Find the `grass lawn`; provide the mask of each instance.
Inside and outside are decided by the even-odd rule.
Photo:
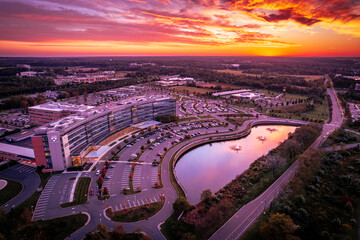
[[[91,178],[87,177],[80,177],[77,183],[74,194],[74,198],[72,202],[64,203],[59,206],[63,208],[68,207],[76,205],[80,205],[86,203],[88,199],[88,195],[89,187],[91,180]]]
[[[217,86],[221,86],[221,87],[223,91],[236,89],[240,89],[242,87],[233,84],[225,83],[210,82],[208,83],[200,84],[197,86],[206,87],[204,88],[209,88],[213,87],[213,88]]]
[[[199,118],[196,117],[189,117],[185,118],[182,118],[177,121],[178,122],[189,121],[194,120]]]
[[[227,69],[225,70],[217,70],[217,72],[226,73],[232,74],[238,76],[242,75],[249,76],[261,76],[261,74],[255,74],[243,73],[243,71],[241,70],[233,70]]]
[[[36,236],[43,236],[38,239],[40,239],[63,240],[78,229],[82,227],[86,223],[87,219],[87,215],[81,214],[74,215],[58,218],[53,219],[44,221],[42,220],[31,222],[25,227],[27,228],[22,228],[19,233],[22,236],[27,237],[23,239],[36,239]]]
[[[236,126],[242,126],[245,121],[249,120],[249,118],[228,118],[224,119],[226,120],[230,123]]]
[[[23,188],[21,183],[14,181],[6,179],[2,179],[7,181],[7,185],[1,190],[0,191],[0,206],[4,204],[13,198],[21,192],[22,188]]]
[[[325,122],[327,121],[328,115],[326,108],[327,108],[327,104],[325,100],[324,101],[323,99],[322,104],[315,104],[315,108],[312,110],[304,112],[299,114],[293,113],[279,113],[275,112],[274,114],[268,114],[275,117],[284,118],[289,118],[290,115],[291,119],[303,120],[307,120],[303,118],[307,118],[308,121],[312,120],[322,120]]]
[[[201,88],[185,86],[174,86],[176,87],[172,87],[169,89],[174,89],[179,92],[188,91],[189,91],[190,94],[194,94],[198,93],[202,94],[214,92],[214,90],[212,89],[205,88]]]
[[[269,90],[260,89],[256,89],[255,92],[264,94],[266,98],[267,97],[275,97],[281,94],[284,94],[284,92],[268,91]],[[304,95],[289,93],[285,93],[284,98],[288,101],[300,99],[306,99],[309,97],[305,95]]]
[[[109,209],[106,210],[106,212],[107,216],[111,218],[111,220],[118,222],[134,222],[146,219],[152,216],[158,212],[163,207],[164,203],[162,200],[161,202],[157,202],[140,206],[122,210],[118,211],[113,211]]]
[[[313,81],[321,78],[322,79],[325,77],[322,75],[283,75],[286,76],[295,77],[304,78],[304,80],[309,81]]]
[[[214,118],[210,115],[198,115],[198,118]]]

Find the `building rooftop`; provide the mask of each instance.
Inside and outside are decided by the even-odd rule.
[[[28,148],[14,145],[10,144],[0,143],[0,151],[6,152],[18,155],[24,156],[30,158],[35,158],[34,154],[34,150],[32,148]]]
[[[217,92],[212,94],[214,96],[219,96],[230,95],[238,93],[250,92],[253,90],[247,89],[242,89],[238,90],[226,91],[221,92]]]
[[[10,142],[16,142],[21,141],[25,139],[30,138],[33,134],[34,136],[34,132],[33,129],[29,129],[31,130],[26,130],[19,132],[6,136],[6,140]]]
[[[99,106],[94,108],[71,115],[68,116],[56,121],[45,125],[36,129],[35,130],[35,134],[44,134],[51,130],[63,132],[66,132],[72,129],[76,126],[81,125],[85,119],[93,118],[94,119],[101,115],[105,115],[112,110],[116,110],[116,111],[138,105],[167,99],[174,99],[169,96],[160,95],[151,96],[147,97],[143,96],[136,96],[115,102],[112,102],[108,104]]]
[[[46,103],[30,107],[28,108],[31,109],[43,110],[56,111],[66,111],[64,110],[71,111],[79,111],[79,112],[88,110],[89,109],[93,108],[93,106],[82,105],[78,105],[62,103],[57,103],[54,102],[50,103]]]

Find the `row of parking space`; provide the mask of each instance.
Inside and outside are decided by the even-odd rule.
[[[44,218],[45,214],[49,199],[50,199],[53,192],[55,186],[57,182],[60,177],[60,175],[54,175],[48,182],[39,199],[33,216],[33,220],[37,220],[42,219]]]
[[[113,179],[114,173],[114,168],[108,168],[107,171],[104,181],[103,186],[107,188],[111,194],[111,186],[112,180],[110,179]]]
[[[128,165],[124,168],[123,173],[121,180],[121,189],[129,189],[129,177],[131,170],[131,165]]]
[[[159,195],[156,195],[152,196],[147,196],[143,198],[137,199],[135,195],[134,198],[130,200],[130,199],[125,200],[125,199],[120,202],[112,207],[113,210],[115,211],[122,210],[130,208],[148,204],[161,201],[161,196]]]
[[[136,189],[140,190],[141,188],[141,177],[142,167],[141,165],[137,165],[135,168],[134,172],[133,181],[133,186],[134,190]]]
[[[156,184],[154,183],[158,182],[158,167],[154,168],[156,167],[152,167],[150,171],[150,177],[149,175],[150,179],[150,181],[152,184]]]

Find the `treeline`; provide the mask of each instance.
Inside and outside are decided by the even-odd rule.
[[[154,63],[163,68],[172,67],[192,67],[208,69],[228,69],[241,70],[246,73],[259,74],[290,74],[322,75],[328,73],[340,73],[346,75],[350,75],[354,73],[354,67],[358,62],[360,58],[303,58],[281,57],[237,57],[231,56],[227,57],[219,56],[191,56],[178,57],[165,56],[161,57],[82,57],[60,58],[0,58],[0,67],[13,67],[17,64],[30,64],[31,66],[48,67],[72,67],[76,66],[91,67],[98,67],[105,70],[138,70],[144,67],[139,66],[130,66],[129,63]]]
[[[28,77],[23,77],[23,78],[15,76],[0,76],[0,98],[2,98],[14,95],[23,94],[30,94],[38,92],[45,92],[43,91],[54,89],[55,85],[53,80],[48,78]]]
[[[140,79],[123,79],[125,80],[113,81],[109,81],[90,83],[84,83],[78,84],[74,83],[63,85],[53,87],[49,89],[43,89],[43,91],[48,90],[53,90],[59,92],[58,98],[61,99],[78,96],[84,94],[92,93],[120,87],[128,86],[130,85],[147,82],[147,79],[138,80]],[[16,96],[12,96],[9,98],[3,100],[0,105],[0,110],[12,109],[17,108],[22,108],[26,109],[27,107],[32,106],[43,103],[45,103],[45,99],[41,94],[36,97],[28,97],[21,95]],[[24,94],[21,88],[18,91],[22,94]],[[32,93],[36,92],[34,89]]]
[[[114,229],[110,232],[104,224],[100,223],[97,227],[97,230],[86,234],[86,236],[83,240],[150,240],[151,238],[146,235],[142,233],[140,228],[138,228],[136,232],[132,233],[127,233],[121,225],[116,225]]]
[[[360,204],[360,161],[358,158],[360,150],[357,148],[337,152],[333,152],[325,154],[315,151],[301,158],[300,166],[295,176],[283,193],[272,205],[267,215],[268,220],[262,221],[256,225],[260,231],[252,233],[251,238],[258,239],[270,239],[274,240],[281,239],[358,239],[358,215]],[[285,225],[289,225],[290,222],[293,228],[283,228]],[[273,231],[269,236],[269,229]]]
[[[213,195],[206,190],[202,195],[202,201],[193,207],[188,207],[186,203],[183,203],[185,213],[182,218],[178,221],[171,219],[166,223],[168,227],[168,234],[174,239],[184,239],[184,237],[193,237],[190,239],[207,239],[220,227],[243,205],[252,200],[262,192],[269,186],[287,169],[290,164],[294,162],[298,155],[303,153],[315,140],[320,135],[321,128],[311,125],[306,125],[299,128],[286,140],[266,155],[258,159],[251,164],[248,170],[239,175],[228,184]]]

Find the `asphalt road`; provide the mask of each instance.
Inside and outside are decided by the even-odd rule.
[[[8,179],[19,182],[23,185],[23,189],[19,194],[9,201],[2,206],[5,210],[7,212],[19,205],[33,194],[40,185],[40,177],[34,172],[35,168],[33,167],[18,164],[10,168],[0,172],[0,177]]]

